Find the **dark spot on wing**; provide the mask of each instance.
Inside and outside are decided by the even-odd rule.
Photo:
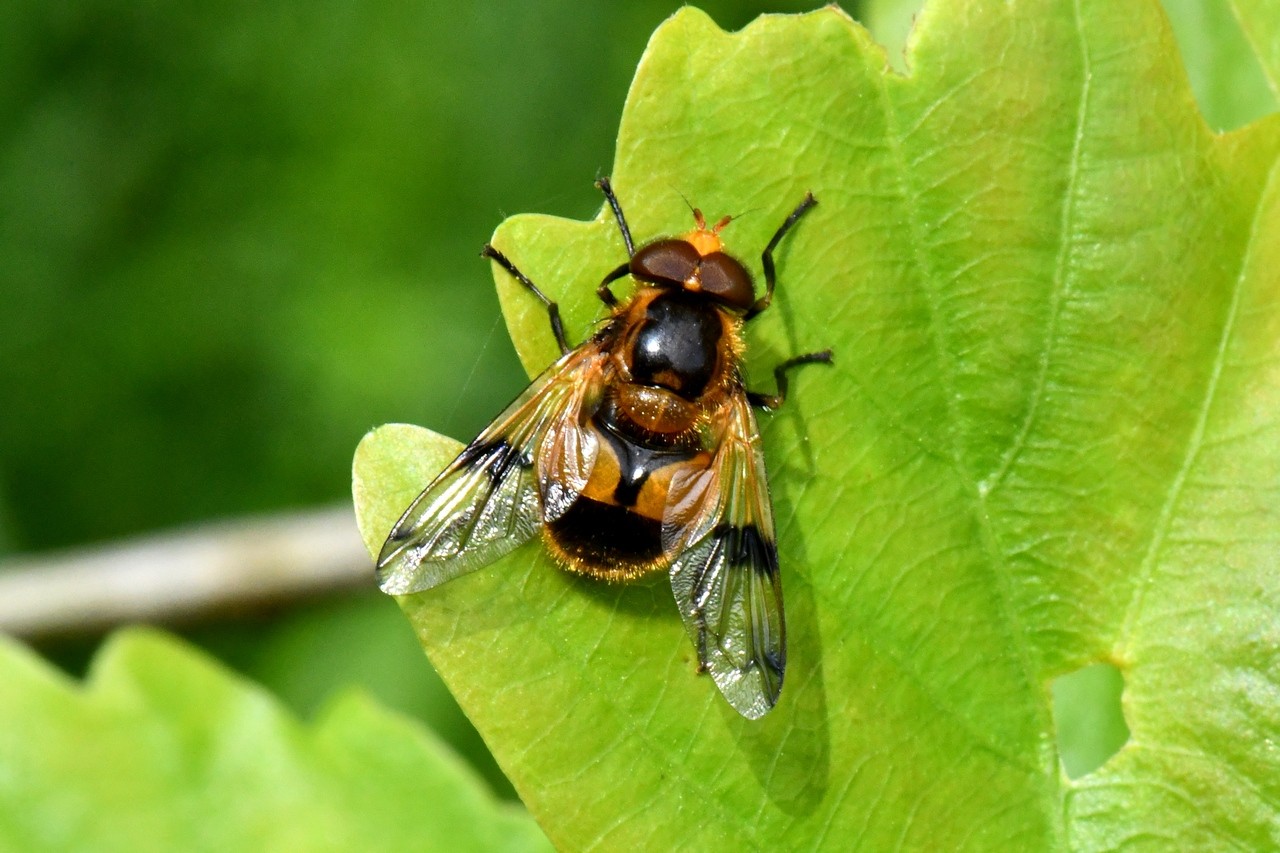
[[[483,465],[487,474],[495,485],[503,480],[513,466],[518,465],[523,468],[532,467],[532,459],[504,439],[482,443],[478,439],[467,446],[459,456],[455,466],[471,468]]]
[[[755,525],[740,527],[728,524],[720,524],[713,530],[712,536],[723,544],[729,565],[733,567],[750,566],[766,577],[773,578],[777,572],[777,557],[776,544],[763,536]]]
[[[762,651],[762,657],[760,661],[753,661],[753,663],[763,663],[774,675],[778,683],[782,680],[785,667],[785,646],[778,649],[779,654],[775,654],[773,649],[767,648]]]

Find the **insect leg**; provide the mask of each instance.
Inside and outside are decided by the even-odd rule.
[[[562,353],[567,353],[572,349],[567,342],[557,303],[551,300],[526,276],[504,255],[490,244],[486,244],[480,255],[496,262],[528,289],[543,303],[547,310],[553,334]]]
[[[635,255],[634,243],[627,223],[619,202],[614,192],[608,177],[603,177],[596,181],[596,185],[604,194],[608,203],[612,210],[616,221],[623,237],[629,258]]]
[[[597,289],[597,296],[608,306],[612,308],[618,304],[618,298],[609,290],[609,285],[613,282],[627,275],[630,270],[630,262],[624,262],[605,277]]]
[[[780,241],[805,212],[817,204],[816,198],[810,192],[787,218],[775,233],[762,254],[762,263],[766,284],[766,294],[757,300],[745,314],[744,319],[749,320],[767,308],[771,302],[775,288],[776,274],[772,253]]]
[[[781,406],[786,399],[788,387],[787,371],[800,365],[816,363],[832,364],[833,360],[833,353],[830,349],[819,352],[809,353],[793,357],[777,365],[774,372],[777,388],[777,393],[772,395],[749,391],[747,395],[751,405],[770,410],[775,410]]]

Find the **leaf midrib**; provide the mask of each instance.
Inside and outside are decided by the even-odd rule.
[[[896,112],[887,88],[889,77],[887,72],[880,76],[878,89],[886,124],[886,141],[899,176],[900,193],[906,213],[908,239],[913,249],[913,263],[921,273],[920,279],[926,283],[934,280],[936,273],[922,255],[920,248],[922,242],[919,211],[916,202],[918,191],[910,184],[908,166],[903,153]],[[940,697],[928,682],[896,656],[881,650],[918,688],[934,707],[953,720],[984,749],[1007,760],[1014,766],[1025,766],[1004,750],[978,726]],[[950,453],[931,448],[922,440],[913,441],[928,455],[943,460],[963,484],[966,491],[974,494],[978,510],[976,514],[984,531],[984,549],[993,564],[1000,562],[987,539],[989,520],[973,479],[968,473],[960,452],[957,433],[952,429]],[[940,372],[943,376],[943,394],[950,421],[955,425],[959,420],[950,390],[955,384],[954,375],[949,369],[946,343],[938,319],[941,313],[932,292],[926,286],[924,290],[930,314],[930,333]],[[1011,639],[1010,646],[1018,649],[1021,666],[1029,691],[1033,682],[1024,649]],[[1000,603],[1007,622],[1015,621],[1009,609],[1007,598],[1008,592],[1001,583]]]
[[[1057,338],[1061,309],[1068,287],[1067,265],[1073,248],[1071,239],[1092,78],[1091,63],[1079,0],[1072,0],[1074,32],[1080,51],[1080,81],[1072,146],[1067,166],[1067,181],[1059,219],[1058,246],[1053,269],[1049,322],[1038,362],[1036,380],[1023,422],[994,472],[980,481],[964,459],[960,443],[961,421],[955,402],[956,383],[936,296],[928,286],[940,277],[922,254],[923,235],[918,208],[919,190],[914,186],[904,152],[896,107],[888,91],[888,74],[879,76],[880,101],[886,120],[886,139],[897,170],[914,264],[920,272],[929,313],[930,337],[943,386],[944,402],[950,423],[951,462],[967,493],[972,494],[982,539],[982,548],[993,571],[998,602],[1010,648],[1016,652],[1028,695],[1034,694],[1038,679],[1030,647],[1024,640],[1026,629],[1014,608],[1008,566],[997,527],[988,502],[1018,458],[1035,423],[1046,386],[1051,354]],[[1065,844],[1067,836],[1063,792],[1057,765],[1057,751],[1050,745],[1039,751],[1041,774],[1045,784],[1043,811],[1048,829],[1059,845]],[[1053,729],[1047,702],[1032,702],[1040,731],[1049,732]],[[944,98],[958,90],[952,88]]]
[[[1075,241],[1071,239],[1074,224],[1084,137],[1092,79],[1092,62],[1083,29],[1079,0],[1074,0],[1073,9],[1081,58],[1081,91],[1078,104],[1072,149],[1067,167],[1067,186],[1062,200],[1050,302],[1050,313],[1045,341],[1038,360],[1036,379],[1024,418],[1008,450],[1001,459],[995,471],[978,484],[989,498],[998,491],[1020,456],[1037,421],[1040,406],[1045,395],[1052,352],[1056,349],[1062,306],[1071,290],[1067,272],[1074,254]]]
[[[1155,524],[1148,547],[1143,557],[1117,640],[1122,655],[1130,646],[1136,621],[1144,604],[1147,592],[1155,576],[1157,563],[1177,509],[1188,475],[1197,462],[1204,440],[1209,418],[1215,403],[1227,355],[1236,327],[1239,310],[1252,255],[1258,238],[1263,212],[1273,184],[1280,173],[1280,160],[1276,160],[1268,171],[1250,217],[1249,234],[1241,252],[1240,265],[1233,282],[1230,303],[1225,315],[1214,358],[1194,426],[1189,436],[1182,460],[1171,482]]]

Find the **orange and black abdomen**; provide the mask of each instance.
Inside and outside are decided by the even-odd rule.
[[[612,416],[616,411],[607,406],[595,414],[586,428],[592,431],[598,444],[597,458],[589,480],[579,497],[559,517],[547,522],[543,533],[551,552],[571,570],[607,580],[627,580],[667,566],[669,558],[663,551],[662,533],[663,514],[672,477],[679,471],[706,469],[712,454],[698,447],[651,447],[623,433]]]

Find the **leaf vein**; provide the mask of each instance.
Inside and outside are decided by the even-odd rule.
[[[1149,544],[1138,570],[1133,592],[1126,610],[1119,639],[1121,645],[1127,645],[1155,574],[1155,566],[1166,541],[1184,489],[1206,443],[1205,436],[1227,360],[1227,353],[1236,329],[1245,282],[1254,248],[1257,243],[1264,206],[1277,175],[1278,162],[1271,167],[1252,214],[1248,237],[1241,253],[1241,262],[1232,286],[1231,296],[1205,390],[1183,458],[1173,478],[1154,526]]]
[[[1046,395],[1051,358],[1060,330],[1062,307],[1070,294],[1070,277],[1067,273],[1075,249],[1071,236],[1074,229],[1076,204],[1092,80],[1092,61],[1086,41],[1082,35],[1079,39],[1081,56],[1081,88],[1076,113],[1072,147],[1066,170],[1066,186],[1060,209],[1056,256],[1054,261],[1049,320],[1044,343],[1037,362],[1035,383],[1026,412],[1013,441],[994,472],[981,485],[988,494],[998,489],[1026,447],[1030,434],[1038,419],[1040,407]],[[1081,33],[1082,24],[1078,0],[1075,7],[1077,33]]]

